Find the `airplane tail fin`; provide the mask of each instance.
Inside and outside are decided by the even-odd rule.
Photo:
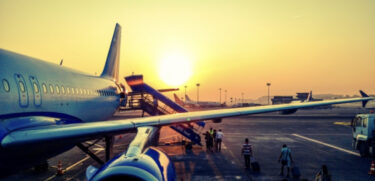
[[[120,54],[121,34],[121,26],[117,23],[115,28],[110,47],[107,57],[106,61],[105,66],[101,75],[101,77],[111,79],[117,82],[120,80],[118,79],[119,73],[119,58]]]
[[[306,102],[310,102],[312,99],[312,91],[310,91],[306,100],[304,101]]]
[[[182,100],[178,98],[178,97],[174,92],[174,97],[175,101],[177,104],[182,105],[184,104]]]
[[[362,97],[369,97],[366,93],[361,90],[359,90],[360,93]],[[366,101],[362,101],[362,107],[365,107],[368,101],[367,99]]]
[[[189,99],[188,95],[185,95],[185,100],[191,102],[192,102],[190,98]]]

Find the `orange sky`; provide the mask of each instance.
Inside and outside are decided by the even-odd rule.
[[[159,65],[163,58],[175,53],[181,54],[190,61],[192,68],[192,75],[186,83],[190,96],[196,98],[196,83],[200,82],[200,98],[208,100],[218,100],[220,88],[228,90],[228,97],[240,97],[243,91],[246,98],[256,98],[267,94],[266,82],[272,82],[271,94],[292,95],[296,92],[312,90],[316,94],[325,93],[356,94],[358,89],[362,89],[371,94],[375,94],[375,69],[375,1],[370,0],[364,1],[341,0],[331,1],[318,0],[314,1],[287,0],[243,1],[198,0],[182,1],[169,0],[155,1],[127,1],[123,0],[111,1],[52,1],[44,0],[22,1],[0,0],[0,48],[9,50],[57,63],[63,58],[65,66],[81,70],[90,74],[102,71],[116,21],[122,25],[121,68],[121,77],[133,73],[144,74],[146,82],[157,88],[170,88],[159,76]],[[184,93],[182,84],[180,94]]]

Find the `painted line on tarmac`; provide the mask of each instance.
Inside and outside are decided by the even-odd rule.
[[[85,161],[90,158],[90,156],[86,156],[86,157],[70,166],[64,169],[64,173],[65,172],[71,169],[81,163]],[[44,181],[48,181],[51,180],[56,177],[56,175],[52,175],[52,176],[44,180]],[[94,153],[95,154],[96,154],[104,150],[99,150]]]
[[[337,150],[350,154],[356,156],[360,157],[360,154],[346,149],[339,147],[337,147],[337,146],[322,142],[314,139],[308,138],[298,134],[292,134],[292,135],[306,140],[309,141],[323,145]]]
[[[337,125],[350,126],[351,124],[351,122],[334,122],[333,124]]]
[[[216,176],[215,179],[217,180],[224,181],[223,176],[218,168],[215,164],[210,154],[208,153],[206,153],[206,156],[208,164],[210,165],[213,170],[213,172],[214,172]]]
[[[232,157],[233,161],[232,159],[232,164],[237,164],[238,166],[242,164],[243,164],[234,154],[230,149],[227,149],[227,148],[223,142],[222,143],[222,147],[226,149],[224,150],[227,150]],[[247,172],[245,171],[243,172],[246,177],[250,180],[252,180],[252,178],[250,174]],[[236,179],[239,179],[237,178],[241,179],[241,176],[235,176]]]

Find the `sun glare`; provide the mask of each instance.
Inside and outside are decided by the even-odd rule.
[[[191,64],[189,60],[186,56],[179,54],[171,54],[161,59],[159,66],[159,74],[161,79],[167,84],[171,86],[180,86],[187,82],[188,81],[192,73],[191,66]]]

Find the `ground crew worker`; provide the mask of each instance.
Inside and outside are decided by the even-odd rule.
[[[212,126],[209,131],[209,134],[212,136],[214,132]]]
[[[281,169],[280,176],[284,176],[283,175],[284,166],[287,166],[287,177],[289,177],[289,173],[291,165],[291,164],[293,161],[291,154],[291,150],[288,148],[286,144],[284,144],[281,150],[281,153],[279,157],[278,161],[281,162]]]
[[[223,134],[221,129],[219,129],[219,130],[216,134],[216,147],[217,147],[216,149],[219,153],[221,150],[221,143],[223,138]]]
[[[247,137],[245,140],[245,143],[243,144],[241,153],[244,157],[245,162],[245,166],[246,168],[250,168],[250,159],[252,156],[252,147],[249,143],[249,141]]]
[[[203,135],[205,135],[206,147],[206,151],[210,151],[211,150],[210,145],[210,137],[211,137],[209,133],[209,131],[205,131],[207,132]]]

